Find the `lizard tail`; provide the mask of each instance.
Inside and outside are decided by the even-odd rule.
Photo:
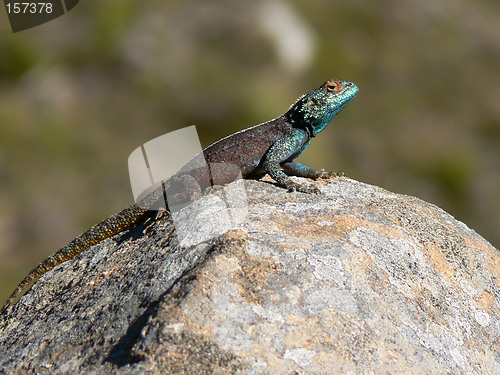
[[[35,281],[45,273],[60,264],[93,245],[122,231],[129,228],[141,218],[148,210],[140,207],[136,204],[133,205],[97,224],[93,226],[87,231],[79,236],[68,244],[42,262],[29,273],[14,291],[4,304],[0,311],[0,315],[6,310],[28,285]]]

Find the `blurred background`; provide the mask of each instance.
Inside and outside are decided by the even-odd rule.
[[[471,227],[498,248],[500,236],[500,2],[488,0],[372,0],[333,1],[223,0],[210,2],[199,0],[167,1],[98,0],[81,2],[65,16],[27,31],[12,34],[4,8],[0,12],[0,294],[2,303],[31,268],[89,227],[133,202],[127,167],[128,155],[144,142],[166,133],[195,123],[204,147],[228,134],[275,117],[286,111],[296,98],[332,77],[357,82],[360,89],[358,96],[313,143],[300,160],[312,167],[344,172],[351,178],[434,203]]]

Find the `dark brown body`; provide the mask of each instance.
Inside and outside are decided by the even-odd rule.
[[[280,117],[238,132],[224,138],[207,147],[203,152],[207,163],[225,163],[237,166],[240,170],[243,178],[257,176],[265,172],[261,165],[263,157],[270,148],[278,139],[282,138],[291,125],[287,122],[283,115]]]

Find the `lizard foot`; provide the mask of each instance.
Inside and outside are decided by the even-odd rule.
[[[326,170],[322,169],[318,171],[317,170],[318,177],[324,179],[326,179],[338,177],[345,177],[345,173],[341,171],[337,172],[324,171]]]
[[[296,191],[306,193],[322,194],[321,193],[318,187],[314,185],[304,184],[300,184],[290,180],[290,181],[286,182],[285,184],[288,191]]]

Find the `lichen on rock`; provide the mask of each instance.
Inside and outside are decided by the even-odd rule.
[[[0,318],[0,368],[6,373],[49,369],[54,372],[160,373],[312,373],[457,373],[470,374],[495,373],[500,367],[500,253],[471,229],[434,205],[345,178],[320,183],[321,195],[290,193],[267,182],[245,181],[249,204],[248,217],[242,225],[218,238],[187,249],[178,247],[168,217],[151,220],[97,245],[42,277],[8,314]]]

